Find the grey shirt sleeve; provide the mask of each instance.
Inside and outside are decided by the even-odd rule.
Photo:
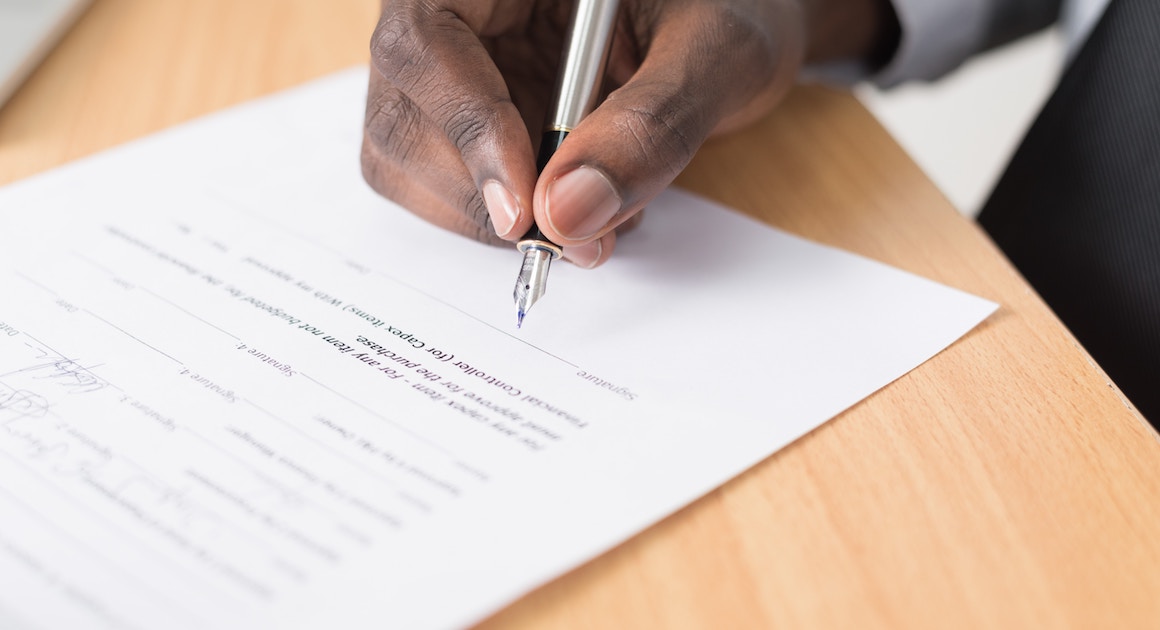
[[[879,85],[888,86],[909,80],[932,80],[956,68],[971,55],[1007,42],[1050,25],[1058,19],[1063,0],[892,0],[901,25],[901,40],[896,54],[887,65],[871,77]]]
[[[1047,26],[1058,19],[1063,0],[892,0],[901,26],[901,37],[898,50],[885,66],[875,71],[855,62],[806,69],[805,77],[848,82],[869,78],[881,86],[888,87],[909,80],[933,80],[956,68],[971,55],[1004,43]]]

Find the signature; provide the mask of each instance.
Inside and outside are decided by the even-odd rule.
[[[36,362],[25,367],[1,374],[0,377],[23,375],[38,380],[42,380],[65,389],[68,394],[82,394],[96,392],[109,386],[108,382],[91,372],[102,364],[86,366],[74,360],[32,345],[25,344],[40,355],[33,358]]]
[[[20,419],[37,419],[45,417],[49,410],[49,403],[43,396],[27,390],[11,388],[0,381],[0,426],[5,426]]]

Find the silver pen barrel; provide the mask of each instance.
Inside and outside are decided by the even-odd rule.
[[[607,62],[619,4],[619,0],[579,0],[574,4],[555,90],[537,160],[537,168],[541,172],[563,140],[599,102],[601,83]],[[517,306],[517,326],[522,326],[522,322],[529,309],[545,293],[550,263],[561,256],[562,249],[547,239],[536,225],[516,244],[524,257],[513,295]]]
[[[613,31],[616,25],[619,0],[578,0],[573,8],[571,27],[566,39],[555,91],[555,100],[549,109],[549,116],[545,131],[572,131],[580,121],[598,105],[602,80],[608,58]]]

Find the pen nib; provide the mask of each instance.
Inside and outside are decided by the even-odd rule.
[[[531,247],[525,251],[523,261],[513,294],[514,299],[517,306],[517,327],[522,327],[522,321],[532,306],[546,291],[546,285],[549,267],[554,255],[552,251],[535,247]]]

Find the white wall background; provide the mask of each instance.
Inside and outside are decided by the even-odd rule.
[[[1063,38],[1058,29],[1052,29],[976,58],[939,82],[928,84],[908,84],[885,92],[866,84],[858,87],[855,93],[959,210],[970,217],[977,214],[1024,134],[1049,96],[1058,78],[1064,58]]]

